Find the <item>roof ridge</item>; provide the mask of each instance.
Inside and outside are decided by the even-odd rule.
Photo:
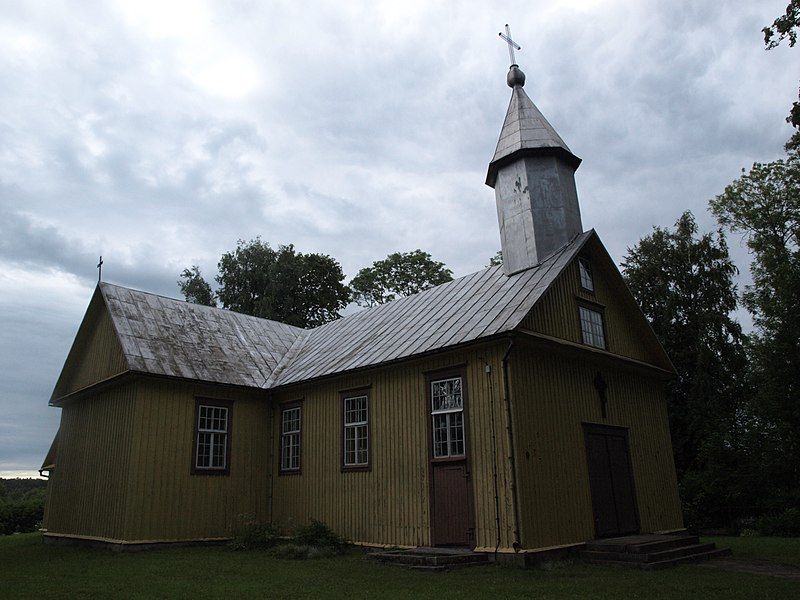
[[[121,289],[139,294],[156,297],[203,310],[219,311],[235,315],[238,315],[253,319],[270,322],[301,331],[310,331],[310,329],[303,328],[279,321],[228,309],[223,307],[205,305],[165,295],[107,282],[99,282],[98,286],[101,290],[106,287],[111,287]]]

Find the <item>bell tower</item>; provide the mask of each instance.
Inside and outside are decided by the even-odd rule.
[[[581,232],[582,226],[574,174],[581,161],[569,148],[524,91],[525,75],[516,64],[511,64],[506,81],[513,91],[494,156],[489,164],[486,183],[495,190],[504,272],[509,275],[537,265]]]

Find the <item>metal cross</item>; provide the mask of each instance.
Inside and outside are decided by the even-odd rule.
[[[515,59],[514,50],[519,50],[523,49],[511,38],[510,26],[507,23],[505,26],[506,33],[504,34],[500,31],[499,36],[508,44],[510,60],[512,65],[516,65],[517,64]]]
[[[101,280],[102,276],[102,269],[103,261],[102,256],[99,256],[99,261],[97,265],[98,273],[98,284]]]

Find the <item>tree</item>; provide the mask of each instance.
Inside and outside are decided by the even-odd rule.
[[[677,378],[669,384],[668,407],[674,453],[684,504],[688,509],[687,520],[696,522],[698,514],[709,520],[725,520],[727,516],[719,513],[726,492],[721,485],[709,486],[709,482],[720,475],[719,465],[732,461],[733,439],[746,381],[743,376],[746,364],[741,326],[731,315],[737,307],[737,293],[733,278],[738,272],[729,255],[723,232],[699,234],[692,212],[685,212],[676,223],[674,230],[659,227],[628,250],[622,264],[625,280],[676,368]]]
[[[374,262],[372,266],[361,269],[350,283],[354,301],[360,305],[369,307],[392,301],[399,297],[410,295],[452,280],[452,272],[443,263],[433,260],[430,254],[418,249],[410,252],[389,254],[386,259]]]
[[[725,188],[724,192],[710,202],[710,207],[720,224],[734,232],[743,234],[753,258],[750,268],[754,284],[746,288],[742,301],[754,317],[757,333],[751,337],[749,348],[754,375],[758,416],[770,430],[772,443],[778,445],[773,454],[784,457],[778,461],[779,471],[773,474],[777,484],[782,483],[782,491],[778,491],[786,500],[800,507],[800,401],[800,316],[797,311],[800,306],[800,149],[787,143],[787,158],[765,164],[755,163],[751,169]]]
[[[498,250],[495,255],[490,258],[489,262],[488,267],[499,266],[503,264],[503,255],[502,250]]]
[[[207,281],[203,278],[197,265],[191,267],[186,269],[181,273],[178,282],[179,287],[187,302],[192,302],[198,304],[209,306],[216,306],[215,294]]]
[[[217,296],[224,308],[301,327],[314,327],[339,318],[339,313],[349,302],[349,289],[342,283],[344,275],[338,262],[329,256],[321,254],[307,254],[296,252],[293,245],[281,246],[276,250],[257,238],[249,242],[239,241],[235,250],[223,254],[218,264],[218,274],[215,279],[219,285]]]
[[[765,46],[767,50],[775,49],[783,40],[788,38],[789,47],[793,47],[797,41],[797,31],[800,27],[800,0],[790,0],[784,14],[774,20],[773,24],[763,28]],[[792,107],[786,121],[796,128],[800,128],[800,100],[793,103]],[[797,148],[800,144],[800,130],[794,134],[790,143]]]
[[[239,239],[236,249],[223,254],[218,263],[218,273],[215,277],[218,287],[216,296],[196,265],[184,270],[178,283],[187,301],[214,306],[219,302],[223,308],[300,327],[315,327],[340,317],[339,311],[349,303],[349,289],[342,283],[344,275],[338,262],[329,256],[321,254],[295,252],[293,245],[281,246],[276,250],[258,237],[248,242]]]

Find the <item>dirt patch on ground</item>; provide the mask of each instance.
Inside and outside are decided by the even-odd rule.
[[[720,558],[703,563],[702,566],[730,571],[741,572],[764,575],[800,581],[800,568],[793,566],[779,564],[766,561],[748,560],[742,560],[731,558]]]

